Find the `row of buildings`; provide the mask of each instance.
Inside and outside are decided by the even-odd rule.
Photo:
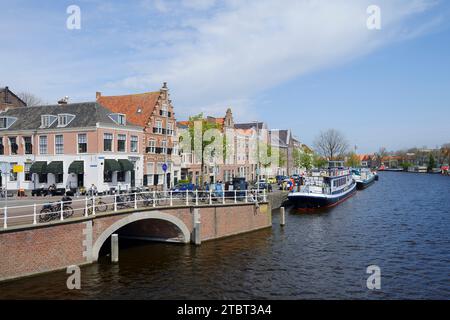
[[[100,193],[142,187],[159,190],[172,187],[182,180],[198,184],[202,182],[230,181],[233,177],[244,177],[251,182],[258,177],[273,177],[277,175],[291,175],[299,171],[293,160],[294,149],[303,147],[290,130],[270,130],[264,122],[246,123],[235,123],[231,109],[227,110],[223,118],[207,117],[203,121],[214,123],[221,134],[230,134],[232,143],[224,162],[209,157],[202,162],[191,149],[180,146],[180,137],[191,127],[189,121],[177,121],[167,85],[165,82],[159,91],[119,96],[105,96],[97,92],[95,102],[71,103],[63,99],[55,105],[29,107],[7,87],[0,90],[0,161],[1,167],[0,184],[3,189],[28,191],[47,188],[53,184],[59,189],[85,190],[94,185]],[[255,159],[254,138],[277,151],[281,160],[262,164],[260,158]]]

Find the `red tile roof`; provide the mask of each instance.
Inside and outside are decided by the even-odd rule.
[[[99,94],[96,101],[113,112],[126,114],[128,121],[139,126],[146,127],[149,119],[155,108],[160,94],[159,90],[158,92],[152,92],[137,94],[118,96],[102,96]],[[141,108],[141,112],[137,111]]]

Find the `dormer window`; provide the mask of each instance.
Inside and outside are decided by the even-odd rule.
[[[13,123],[14,124],[17,120],[17,118],[13,117],[3,116],[5,117],[0,117],[0,130],[3,129],[9,129]]]
[[[58,120],[56,119],[59,117],[52,115],[42,115],[41,118],[41,128],[48,128],[53,125],[54,122]]]
[[[66,127],[75,117],[75,115],[69,114],[58,114],[58,127]]]
[[[110,114],[109,117],[116,123],[120,125],[126,125],[126,116],[125,114],[115,113],[114,114]]]

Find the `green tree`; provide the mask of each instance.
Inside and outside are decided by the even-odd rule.
[[[206,181],[205,176],[205,166],[204,151],[210,144],[214,143],[216,138],[212,137],[211,139],[205,138],[205,133],[211,129],[215,129],[219,130],[221,129],[220,125],[214,122],[211,122],[204,118],[203,112],[199,114],[190,117],[188,123],[188,136],[182,136],[180,139],[180,143],[185,147],[189,147],[194,152],[197,161],[200,161],[201,165],[201,175],[200,184]],[[201,130],[197,132],[196,129],[196,123],[197,127],[201,125]],[[196,149],[196,145],[201,147]],[[188,138],[188,141],[184,140]]]
[[[328,163],[327,159],[324,158],[317,154],[314,154],[313,157],[313,164],[315,168],[323,168],[327,166],[328,164]]]
[[[430,153],[428,161],[428,171],[432,171],[432,169],[436,167],[436,162],[434,157],[433,154]]]
[[[346,166],[349,167],[355,168],[360,166],[360,160],[358,156],[358,155],[353,152],[352,152],[347,156]]]

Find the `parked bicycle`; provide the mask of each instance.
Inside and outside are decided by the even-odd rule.
[[[118,210],[123,209],[133,208],[134,206],[134,199],[129,195],[116,195],[116,205]]]
[[[61,215],[61,201],[63,202],[63,218],[67,218],[71,217],[74,213],[74,209],[69,205],[72,204],[72,199],[66,196],[61,199],[60,202],[56,202],[45,204],[41,210],[39,216],[39,223],[49,222],[53,220],[60,219]]]
[[[108,205],[103,201],[101,197],[96,197],[95,200],[95,211],[98,212],[106,212],[108,209]],[[88,215],[92,214],[93,213],[94,199],[92,196],[90,199],[91,204],[88,206],[87,210]]]

